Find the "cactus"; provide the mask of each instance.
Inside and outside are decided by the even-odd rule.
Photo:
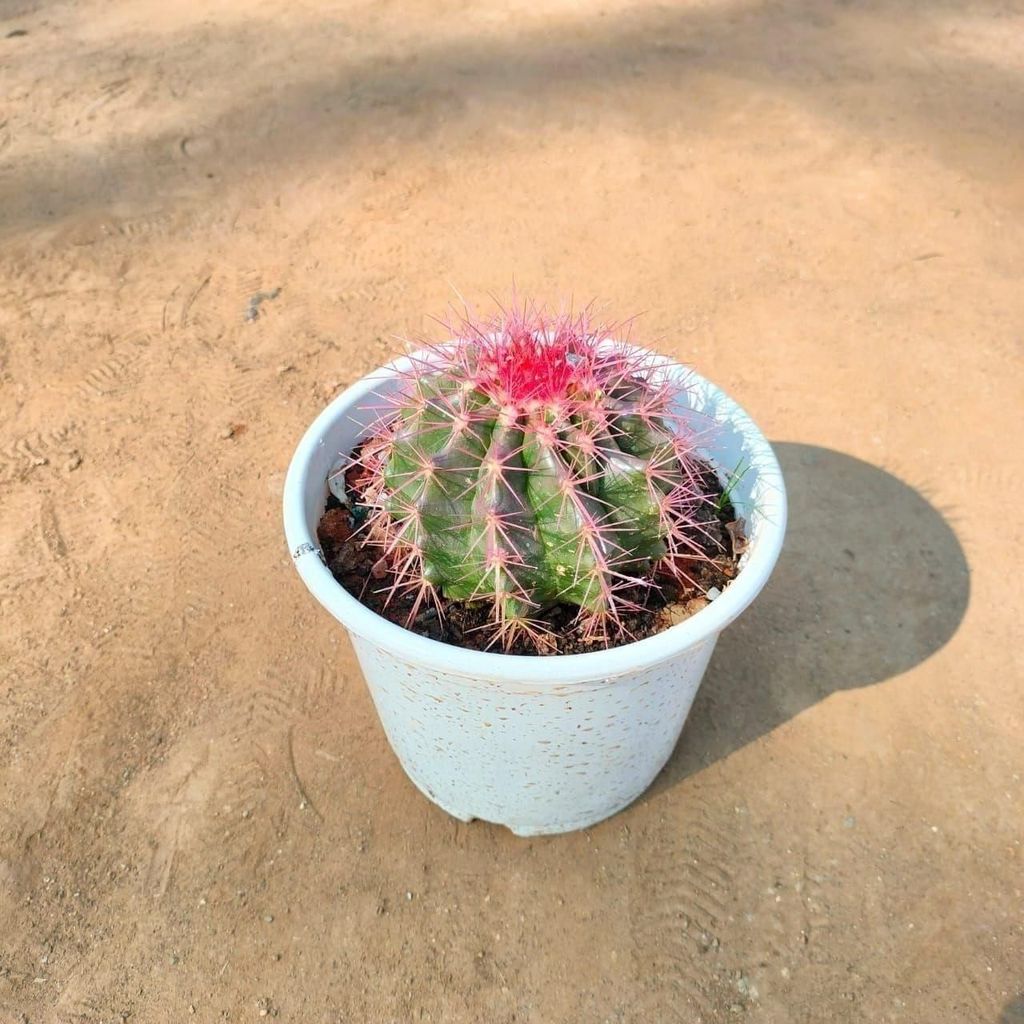
[[[524,632],[545,646],[538,614],[555,604],[575,605],[587,636],[610,638],[642,588],[657,586],[655,570],[682,575],[687,558],[700,557],[701,506],[714,506],[701,481],[706,469],[696,455],[697,436],[673,410],[681,385],[658,369],[658,360],[634,347],[610,340],[613,331],[593,326],[587,314],[551,316],[526,306],[482,321],[466,318],[445,324],[454,340],[422,351],[412,370],[404,374],[364,451],[370,542],[385,547],[392,593],[413,591],[412,616],[440,593],[450,601],[490,603],[495,642],[507,646]]]

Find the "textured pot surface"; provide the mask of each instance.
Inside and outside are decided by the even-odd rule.
[[[664,662],[636,672],[565,685],[544,686],[511,680],[481,682],[470,675],[418,666],[355,635],[353,642],[386,733],[407,774],[422,792],[454,816],[466,821],[476,818],[502,823],[521,835],[572,831],[600,821],[629,804],[649,786],[673,751],[716,641],[711,637]]]
[[[749,544],[736,579],[713,603],[690,619],[654,636],[608,651],[557,657],[527,657],[470,651],[418,636],[376,615],[341,588],[324,565],[316,545],[316,525],[326,502],[328,473],[345,459],[374,418],[381,399],[395,386],[392,368],[384,368],[345,391],[316,420],[299,445],[289,469],[284,495],[285,533],[298,570],[312,593],[349,631],[385,731],[408,776],[430,799],[463,821],[478,818],[503,824],[522,835],[564,832],[592,825],[626,806],[647,788],[673,751],[720,631],[750,603],[766,582],[781,549],[786,515],[784,486],[773,452],[748,416],[709,381],[665,361],[669,371],[685,379],[687,388],[681,408],[708,437],[707,455],[725,476],[742,461],[750,466],[732,494],[748,525]]]

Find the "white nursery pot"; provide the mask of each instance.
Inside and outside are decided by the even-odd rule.
[[[348,631],[388,739],[410,779],[430,799],[463,822],[478,818],[505,825],[519,835],[561,833],[591,826],[627,806],[648,787],[669,758],[677,742],[720,632],[752,602],[767,581],[783,544],[787,502],[780,469],[769,444],[745,412],[709,381],[665,359],[663,371],[686,383],[679,408],[707,438],[706,455],[724,480],[742,462],[751,466],[731,494],[739,515],[746,519],[749,542],[736,578],[716,600],[692,617],[653,636],[611,650],[571,655],[532,657],[468,650],[414,634],[372,612],[336,582],[321,558],[315,531],[326,504],[328,474],[344,461],[376,417],[383,397],[397,388],[396,373],[410,370],[410,358],[402,358],[348,388],[319,415],[298,445],[288,471],[283,497],[286,538],[297,570],[313,595]]]

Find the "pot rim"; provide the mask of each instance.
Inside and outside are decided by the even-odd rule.
[[[782,549],[788,507],[782,473],[769,443],[746,412],[714,384],[693,371],[665,357],[660,359],[669,372],[682,374],[714,403],[716,421],[729,423],[743,435],[756,461],[757,474],[764,486],[757,513],[763,518],[756,543],[751,546],[737,575],[721,595],[695,615],[652,636],[610,649],[570,655],[535,656],[471,650],[419,635],[378,615],[345,590],[324,564],[315,534],[306,523],[305,508],[311,461],[334,424],[376,391],[380,383],[423,363],[424,353],[414,353],[398,358],[357,381],[330,402],[307,429],[290,461],[283,492],[284,527],[290,553],[302,580],[318,602],[352,633],[407,660],[443,672],[494,680],[509,680],[555,687],[613,677],[656,665],[718,634],[752,602],[767,581]]]

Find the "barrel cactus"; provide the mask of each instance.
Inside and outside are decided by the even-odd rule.
[[[527,307],[484,320],[465,318],[447,324],[452,341],[423,350],[413,369],[403,375],[363,452],[370,542],[383,546],[392,592],[414,592],[413,616],[429,601],[487,602],[495,643],[506,646],[525,633],[543,646],[542,612],[556,604],[574,605],[587,635],[610,638],[626,609],[636,608],[636,596],[668,574],[685,573],[688,561],[701,555],[699,537],[711,499],[704,484],[706,469],[697,456],[698,437],[677,412],[680,383],[663,372],[651,354],[612,339],[614,331],[596,326],[586,314],[552,316]]]

